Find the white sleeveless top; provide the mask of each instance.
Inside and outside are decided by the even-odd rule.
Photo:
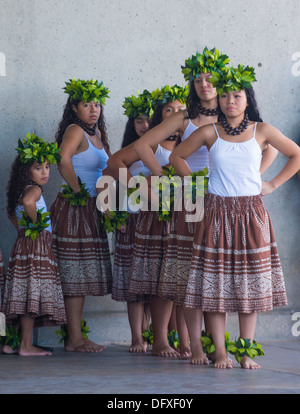
[[[245,142],[230,142],[223,139],[219,136],[216,126],[213,124],[217,135],[217,139],[209,151],[210,175],[208,185],[208,192],[217,195],[226,197],[259,195],[261,192],[261,179],[260,168],[262,156],[262,151],[255,137],[257,123],[255,123],[253,137]]]
[[[92,198],[97,196],[96,184],[98,179],[102,176],[102,172],[107,166],[108,156],[104,148],[100,149],[96,148],[90,141],[87,134],[84,132],[86,138],[88,143],[88,149],[80,153],[73,155],[72,162],[76,177],[80,177],[82,183],[85,183],[87,188]],[[67,184],[66,183],[63,179],[63,184]],[[100,141],[100,137],[97,135]]]
[[[188,164],[192,172],[196,172],[206,167],[209,169],[209,158],[208,151],[206,147],[207,146],[202,146],[196,151],[187,158],[186,161]],[[198,129],[198,127],[193,124],[189,118],[189,122],[187,127],[184,132],[183,137],[182,135],[181,141],[183,141],[189,137],[192,133]]]
[[[43,213],[47,212],[47,207],[44,199],[42,195],[41,195],[40,199],[36,202],[36,209],[39,210],[43,209]],[[23,206],[18,204],[17,205],[15,211],[18,223],[22,217],[22,213],[25,211]],[[44,230],[50,231],[48,232],[52,233],[51,221],[49,219],[48,224],[50,225]],[[20,226],[19,225],[19,229],[21,229],[24,227]],[[28,186],[24,189],[26,189],[31,186]],[[22,197],[21,195],[20,199]]]
[[[145,165],[141,160],[134,162],[129,168],[129,170],[132,176],[137,176],[141,173],[146,177],[148,177],[151,173],[151,172]],[[168,164],[169,162],[169,158],[172,152],[172,151],[168,150],[164,148],[160,145],[158,145],[156,150],[155,152],[155,156],[160,166],[163,166]],[[133,213],[137,213],[140,211],[134,211],[134,209],[130,208],[130,201],[126,207],[127,200],[125,198],[125,209],[129,212]]]

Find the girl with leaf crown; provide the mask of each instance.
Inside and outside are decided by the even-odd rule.
[[[184,67],[182,67],[185,80],[189,82],[186,100],[186,110],[174,114],[152,129],[136,142],[134,147],[141,159],[151,171],[153,175],[161,176],[163,172],[161,167],[157,163],[153,154],[152,147],[161,143],[170,135],[178,134],[182,142],[194,131],[202,125],[217,121],[217,91],[208,80],[211,76],[211,71],[221,72],[228,63],[228,57],[215,49],[209,50],[205,48],[202,54],[198,52],[186,61]],[[190,253],[193,239],[194,223],[185,223],[186,211],[173,211],[172,217],[164,250],[164,254],[158,288],[158,295],[155,299],[158,308],[164,309],[162,313],[171,315],[174,302],[177,306],[178,317],[182,319],[182,311],[180,307],[190,264]],[[208,153],[206,148],[202,148],[188,160],[193,173],[208,167]],[[188,352],[182,356],[190,356]]]
[[[106,348],[87,339],[82,337],[81,328],[81,322],[85,296],[99,296],[108,295],[111,290],[111,267],[109,246],[106,233],[102,229],[100,225],[101,214],[96,207],[96,182],[106,167],[110,151],[107,137],[103,111],[103,106],[109,92],[103,83],[92,79],[88,81],[77,79],[73,79],[66,83],[64,92],[69,95],[56,136],[56,141],[60,148],[61,160],[58,167],[63,180],[62,190],[58,195],[50,210],[52,219],[54,246],[61,277],[67,317],[67,326],[68,340],[65,346],[65,351],[78,352],[101,352]]]
[[[209,81],[213,73],[222,74],[229,62],[228,56],[222,54],[215,48],[209,50],[206,46],[202,53],[198,52],[186,60],[182,70],[185,80],[189,81],[189,93],[186,100],[187,106],[186,110],[173,115],[159,125],[152,129],[136,142],[134,148],[144,162],[154,175],[161,176],[162,170],[153,156],[152,145],[156,145],[172,134],[178,133],[184,142],[189,135],[200,127],[217,121],[219,112],[216,88]],[[179,310],[184,298],[184,294],[189,272],[194,231],[196,223],[186,221],[186,210],[183,202],[182,211],[173,211],[169,234],[166,243],[158,291],[161,301],[161,305],[170,310],[172,306],[172,302],[176,303]],[[202,174],[206,167],[209,172],[209,160],[207,148],[201,147],[189,157],[187,161],[193,174]],[[261,172],[267,169],[278,153],[270,146],[264,154],[264,161],[261,167]],[[201,329],[199,335],[201,336]]]
[[[112,284],[112,299],[118,301],[127,303],[128,316],[132,338],[129,352],[135,353],[146,352],[146,345],[142,339],[142,331],[147,330],[149,326],[150,315],[149,300],[145,295],[130,295],[128,292],[128,282],[130,273],[132,256],[133,240],[138,212],[131,211],[129,206],[126,205],[124,214],[116,215],[112,220],[112,211],[105,216],[106,221],[110,227],[109,231],[116,230],[115,237],[115,247],[113,273]],[[149,119],[153,112],[150,92],[144,89],[143,93],[126,97],[122,105],[125,110],[124,114],[128,117],[122,143],[122,149],[116,153],[117,154],[123,153],[125,148],[149,130]],[[133,175],[143,173],[146,177],[148,170],[144,168],[141,162],[137,161],[131,164],[130,170]],[[111,176],[118,180],[119,169],[115,165],[115,154],[113,154],[113,161],[114,169],[107,167],[103,172],[103,176]]]
[[[191,340],[192,355],[191,364],[208,364],[202,348],[199,332],[201,325],[202,312],[206,312],[215,348],[215,368],[232,368],[227,356],[224,338],[225,334],[225,312],[238,312],[241,338],[235,345],[230,347],[243,368],[257,369],[261,366],[252,360],[254,356],[263,354],[260,346],[254,340],[257,313],[270,310],[277,306],[285,306],[287,302],[283,276],[272,226],[268,213],[264,206],[262,197],[271,193],[295,174],[300,168],[300,149],[297,144],[283,135],[278,129],[261,121],[257,108],[252,83],[256,80],[253,68],[240,65],[236,68],[228,68],[220,74],[212,72],[212,84],[217,87],[221,113],[220,122],[201,127],[175,149],[169,160],[177,171],[183,178],[192,172],[187,161],[189,156],[205,146],[209,152],[210,172],[205,208],[204,219],[196,226],[191,259],[191,266],[183,304]],[[270,182],[262,182],[260,170],[263,150],[266,145],[271,145],[288,158],[286,165]]]
[[[61,283],[56,260],[52,247],[51,223],[45,202],[42,193],[42,186],[46,184],[49,178],[50,165],[60,160],[57,144],[51,144],[33,134],[27,134],[26,139],[18,141],[18,146],[17,150],[19,154],[12,165],[7,191],[7,211],[10,219],[18,232],[18,237],[12,249],[4,282],[2,311],[5,315],[8,324],[19,325],[21,329],[21,341],[19,349],[15,351],[22,356],[49,355],[50,352],[33,345],[32,340],[33,327],[41,326],[58,325],[65,322],[66,318]],[[3,352],[12,352],[8,346],[3,346]]]
[[[146,293],[129,292],[129,283],[131,278],[133,250],[134,246],[134,237],[137,230],[137,224],[141,212],[137,211],[136,213],[132,212],[128,221],[125,233],[118,232],[114,264],[112,298],[116,300],[126,300],[128,304],[128,314],[132,332],[132,344],[130,348],[130,352],[146,352],[146,345],[142,337],[142,332],[145,327],[142,327],[142,319],[144,303],[149,301],[150,295]],[[128,173],[121,184],[126,188],[129,180],[134,176],[138,176],[142,173],[142,178],[148,176],[150,172],[137,155],[133,148],[134,142],[114,154],[108,161],[108,165],[107,174],[119,180],[119,168],[125,168]],[[150,124],[153,126],[153,122],[158,123],[164,118],[173,113],[184,108],[184,88],[178,87],[178,95],[174,96],[168,95],[168,101],[153,103],[151,94],[151,112],[152,116]],[[156,154],[159,163],[163,165],[168,163],[168,158],[176,142],[177,137],[172,137],[172,140],[167,140],[159,146],[153,149]],[[178,353],[170,350],[174,355]]]
[[[138,92],[137,96],[131,95],[133,96],[126,97],[122,105],[125,110],[124,114],[128,117],[124,132],[123,139],[121,146],[123,148],[128,145],[140,138],[145,133],[149,130],[149,119],[151,116],[153,111],[151,103],[151,93],[145,89],[142,94]]]

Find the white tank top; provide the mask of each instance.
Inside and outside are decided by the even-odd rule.
[[[206,167],[209,169],[209,159],[207,147],[203,146],[196,151],[185,160],[188,164],[192,172],[196,172]],[[181,141],[183,141],[189,137],[192,133],[198,129],[198,127],[193,124],[189,118],[189,122],[187,127],[184,132],[183,137],[182,135]]]
[[[100,149],[96,148],[90,141],[87,134],[84,132],[86,138],[88,143],[88,149],[80,153],[73,155],[72,160],[73,167],[76,175],[80,177],[82,183],[86,183],[85,184],[92,198],[97,196],[96,185],[98,179],[102,176],[102,172],[107,166],[108,156],[104,148]],[[67,184],[66,183],[63,179],[63,184]]]
[[[215,124],[213,124],[217,135],[217,139],[209,151],[210,175],[208,185],[208,192],[220,196],[246,196],[259,195],[261,192],[261,178],[260,169],[262,154],[261,148],[255,138],[255,135],[257,123],[255,123],[253,137],[247,141],[235,143],[224,140],[219,135]]]
[[[41,195],[40,199],[36,202],[36,209],[38,210],[43,209],[43,213],[47,212],[47,207],[44,199],[42,195]],[[18,223],[22,217],[22,213],[25,211],[23,206],[19,204],[17,204],[15,211]],[[48,224],[50,225],[46,228],[44,229],[52,233],[51,221],[49,219]],[[19,225],[19,229],[21,229],[24,227],[20,226]],[[26,189],[31,186],[27,186],[25,189],[26,191]],[[22,197],[21,195],[20,199]]]
[[[132,176],[137,176],[141,173],[146,177],[148,177],[151,173],[150,171],[141,160],[134,162],[129,168],[129,170]],[[160,145],[158,145],[156,150],[155,152],[155,156],[160,166],[163,166],[168,164],[169,162],[169,158],[172,152],[172,151],[168,150],[164,148]],[[140,211],[134,211],[134,210],[130,204],[130,201],[127,206],[127,201],[125,198],[124,203],[124,209],[125,209],[129,212],[133,213],[137,213]]]

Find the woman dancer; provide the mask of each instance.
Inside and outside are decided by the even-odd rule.
[[[68,340],[65,346],[65,351],[84,352],[98,352],[103,351],[104,347],[82,337],[81,330],[81,322],[85,296],[89,295],[98,296],[108,295],[111,291],[111,267],[109,247],[106,233],[102,229],[100,225],[101,214],[96,207],[96,183],[106,165],[110,153],[103,112],[103,106],[109,91],[101,82],[92,80],[88,81],[73,79],[66,83],[65,91],[69,96],[56,136],[56,141],[60,147],[61,161],[59,165],[59,170],[64,181],[64,190],[59,193],[51,208],[51,214],[53,226],[54,247],[59,267],[66,307]]]
[[[37,136],[28,134],[26,140],[20,141],[17,150],[19,154],[12,165],[10,180],[8,186],[8,204],[7,211],[10,219],[18,232],[18,237],[12,249],[6,274],[3,299],[2,310],[6,317],[6,322],[21,326],[21,342],[20,347],[17,351],[20,356],[35,356],[47,355],[51,353],[33,345],[32,344],[33,327],[62,324],[66,318],[60,278],[56,261],[52,248],[51,224],[49,220],[49,214],[42,193],[42,186],[46,184],[49,178],[50,164],[59,160],[57,144],[50,144]],[[3,346],[3,352],[14,352],[7,346]]]
[[[204,145],[209,151],[210,161],[210,176],[208,184],[208,194],[205,204],[205,218],[196,227],[194,240],[191,267],[184,300],[184,308],[190,334],[192,351],[192,364],[206,364],[207,360],[203,352],[200,338],[202,311],[206,312],[216,350],[215,357],[215,368],[231,368],[231,364],[227,358],[224,340],[226,312],[239,312],[240,335],[246,348],[252,347],[256,323],[257,312],[267,311],[276,306],[282,306],[287,304],[284,281],[271,221],[263,203],[262,196],[270,194],[298,171],[300,164],[300,149],[296,144],[271,125],[259,121],[252,83],[255,79],[254,69],[239,64],[237,69],[231,68],[220,74],[215,74],[211,82],[218,88],[220,106],[223,116],[219,123],[202,127],[176,148],[169,160],[181,176],[187,176],[191,171],[186,161],[191,154]],[[287,157],[288,161],[280,173],[269,182],[262,182],[260,172],[262,150],[266,144],[270,144]],[[261,367],[246,354],[240,360],[242,368],[257,369]]]

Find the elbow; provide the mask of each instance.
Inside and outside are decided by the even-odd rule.
[[[172,152],[169,158],[169,162],[173,165],[174,162],[176,158],[176,154],[173,153],[175,152]]]

